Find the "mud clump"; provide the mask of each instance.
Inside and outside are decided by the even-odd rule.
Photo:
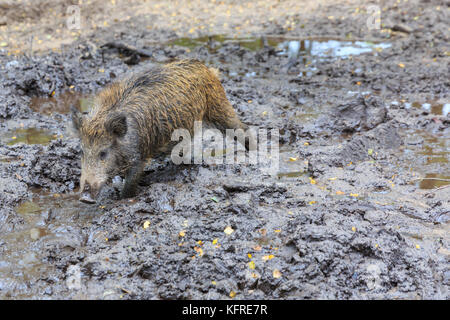
[[[361,96],[348,103],[339,105],[332,113],[332,117],[336,119],[333,124],[333,128],[342,132],[350,133],[370,130],[387,120],[387,110],[380,99],[374,96],[364,97]]]
[[[25,183],[30,187],[48,189],[58,193],[72,191],[78,185],[76,177],[80,174],[80,170],[78,156],[80,148],[79,145],[75,139],[69,139],[65,140],[59,139],[51,142],[47,146],[39,145],[26,145],[22,144],[6,147],[8,150],[1,150],[9,153],[11,157],[16,157],[17,161],[13,161],[8,164],[7,171],[10,175],[18,178],[21,182]]]
[[[396,127],[391,123],[385,123],[370,131],[363,135],[355,135],[343,148],[337,155],[344,161],[360,161],[368,159],[375,156],[374,152],[382,152],[383,150],[387,150],[399,147],[403,142],[397,131]]]
[[[93,202],[105,184],[111,181],[117,175],[126,176],[120,197],[125,198],[133,196],[147,159],[167,151],[174,130],[181,129],[187,130],[192,134],[194,130],[194,122],[203,120],[214,123],[224,134],[227,129],[240,129],[245,131],[248,127],[240,121],[227,98],[215,70],[207,68],[204,64],[196,60],[184,60],[161,67],[155,67],[121,82],[114,83],[98,94],[92,111],[86,117],[74,109],[73,118],[74,126],[80,133],[82,148],[81,201]],[[239,142],[248,147],[244,137]]]
[[[340,149],[331,148],[323,152],[309,156],[308,170],[314,177],[326,171],[330,167],[342,167],[354,162],[375,159],[385,159],[392,149],[397,148],[404,143],[398,132],[396,125],[392,122],[388,122],[380,125],[373,129],[363,133],[353,135]]]

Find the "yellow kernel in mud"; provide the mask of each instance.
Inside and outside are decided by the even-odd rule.
[[[229,226],[227,226],[224,231],[225,234],[229,235],[233,233],[235,231]]]
[[[357,193],[350,193],[350,196],[354,197],[358,197],[360,195]]]
[[[353,232],[356,232],[356,227],[353,226],[352,229]]]
[[[194,250],[200,255],[198,256],[203,256],[203,249],[199,247],[194,247]]]
[[[264,261],[267,261],[272,259],[276,256],[272,255],[266,255],[262,257],[263,262]]]
[[[236,296],[236,292],[232,291],[231,291],[229,295],[231,297],[229,298],[234,298]]]
[[[216,281],[211,281],[212,286],[213,285],[216,285],[217,284]]]
[[[405,68],[405,65],[403,63],[399,63],[398,66],[401,68]]]
[[[247,257],[248,255],[248,258],[252,259],[250,258],[252,258],[252,254],[248,253]]]
[[[10,139],[14,139],[12,140],[18,139],[16,138],[18,137],[14,136]]]
[[[255,265],[254,261],[250,261],[248,264],[248,267],[253,270],[254,270],[256,266]]]
[[[145,229],[147,229],[150,225],[150,220],[149,222],[148,220],[144,222],[143,227]]]
[[[282,274],[281,273],[278,269],[275,269],[273,272],[273,277],[276,279],[280,278]]]
[[[296,157],[291,157],[290,156],[289,161],[293,162],[298,160],[298,158]]]
[[[215,238],[212,242],[213,245],[216,245],[218,241],[218,238]]]
[[[185,230],[183,230],[179,232],[179,236],[182,237],[186,236],[185,235]]]
[[[420,249],[420,245],[416,244],[416,249]]]

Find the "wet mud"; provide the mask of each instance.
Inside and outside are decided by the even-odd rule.
[[[338,12],[334,6],[324,7],[326,15],[309,24],[293,24],[286,31],[277,20],[264,25],[265,32],[248,36],[215,33],[181,38],[168,29],[128,28],[126,23],[117,23],[97,33],[83,35],[59,52],[12,55],[1,49],[0,92],[0,299],[450,299],[450,171],[449,67],[448,37],[441,27],[446,15],[439,1],[420,2],[420,21],[413,20],[417,4],[388,2],[390,10],[383,12],[386,24],[399,17],[404,9],[413,23],[411,28],[387,28],[367,34],[356,33],[354,19],[329,19]],[[136,197],[117,201],[117,190],[111,185],[110,197],[90,206],[77,200],[80,172],[80,144],[70,125],[69,109],[73,104],[85,113],[95,92],[118,78],[154,65],[191,57],[219,69],[227,95],[243,122],[259,128],[280,130],[279,169],[271,173],[256,165],[201,164],[175,165],[165,156],[148,162]],[[148,39],[148,45],[137,44],[129,39]],[[149,17],[136,17],[138,22]]]

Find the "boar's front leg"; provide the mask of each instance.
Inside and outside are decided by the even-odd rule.
[[[144,168],[145,162],[141,160],[134,160],[125,175],[125,180],[123,188],[120,197],[123,198],[129,198],[134,196],[136,192],[137,186]]]

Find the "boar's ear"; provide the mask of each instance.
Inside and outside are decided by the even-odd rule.
[[[107,132],[118,137],[122,137],[126,134],[127,130],[127,122],[126,115],[122,113],[115,113],[108,117],[108,118],[106,122],[105,123],[105,128]]]
[[[82,125],[83,118],[82,113],[78,110],[76,109],[74,105],[72,105],[70,109],[71,111],[71,116],[74,128],[77,130],[75,131],[79,131]]]

